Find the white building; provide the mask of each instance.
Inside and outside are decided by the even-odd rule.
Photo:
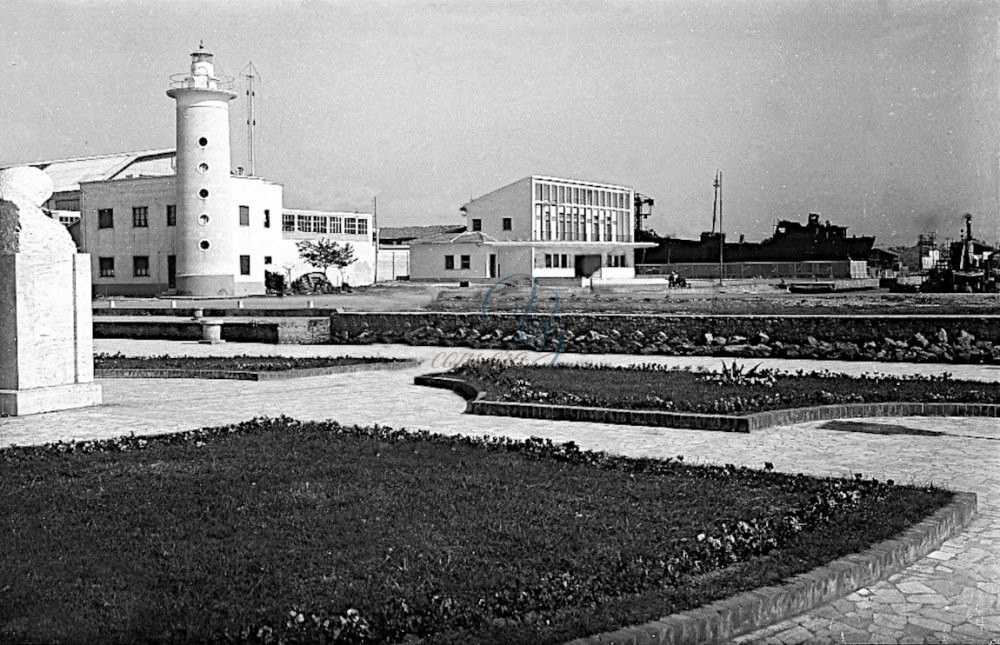
[[[179,250],[182,246],[181,221],[176,204],[176,176],[169,175],[157,177],[138,177],[80,183],[80,223],[72,231],[82,251],[91,255],[93,291],[95,295],[152,295],[177,292]],[[282,186],[256,177],[232,177],[230,191],[233,206],[227,216],[236,223],[227,232],[226,270],[228,279],[217,285],[214,295],[251,295],[264,293],[264,272],[269,256],[280,250],[281,236],[277,215],[282,209]],[[224,217],[216,211],[211,217]]]
[[[410,249],[412,244],[420,240],[433,239],[442,234],[450,234],[454,235],[465,231],[465,224],[454,224],[450,225],[439,225],[396,227],[380,227],[378,231],[378,264],[376,278],[379,282],[398,280],[408,280],[410,276]]]
[[[467,231],[459,234],[447,233],[412,243],[410,249],[411,280],[488,281],[515,274],[527,274],[534,278],[578,283],[582,280],[621,280],[635,278],[634,251],[654,244],[634,242],[634,190],[626,186],[553,177],[532,175],[473,200],[460,208],[467,220]]]
[[[282,272],[290,282],[307,273],[322,272],[321,268],[312,266],[301,259],[297,246],[302,240],[332,239],[341,246],[350,245],[353,250],[355,261],[341,270],[331,267],[326,274],[334,286],[348,285],[357,286],[372,284],[375,279],[376,251],[371,213],[284,209],[282,217],[282,233],[269,270]]]
[[[314,269],[299,262],[296,241],[324,237],[353,245],[357,262],[345,271],[344,281],[354,286],[373,283],[376,251],[372,236],[370,214],[285,210],[282,185],[230,168],[228,101],[234,98],[225,79],[215,76],[212,55],[200,49],[192,54],[190,73],[174,76],[168,95],[177,101],[177,148],[113,154],[31,163],[53,177],[54,194],[44,207],[67,226],[82,252],[91,254],[94,295],[154,295],[235,296],[263,294],[266,269],[289,274],[284,267],[291,265],[293,279]],[[293,218],[292,230],[284,230],[290,213]],[[312,223],[322,218],[324,227]]]

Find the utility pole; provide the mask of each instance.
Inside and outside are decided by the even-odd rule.
[[[379,231],[377,223],[377,196],[373,196],[372,231],[375,255],[373,277],[373,283],[377,285],[378,267],[379,237]]]
[[[717,193],[719,224],[719,285],[723,286],[724,268],[724,245],[723,212],[722,177],[721,171],[717,171],[717,177],[715,183]]]

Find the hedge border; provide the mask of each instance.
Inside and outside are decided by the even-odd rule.
[[[757,430],[800,422],[866,417],[938,416],[1000,417],[1000,404],[965,403],[880,402],[839,404],[772,410],[739,416],[575,406],[531,403],[489,401],[482,398],[484,394],[468,382],[450,377],[424,375],[415,378],[414,384],[453,390],[467,400],[466,413],[473,414],[556,420],[583,421],[602,423],[748,433]]]
[[[261,371],[198,370],[192,369],[95,369],[95,378],[182,378],[225,379],[255,381],[274,381],[337,374],[370,371],[388,371],[403,370],[418,367],[421,361],[407,359],[402,360],[366,363],[315,368],[302,368],[283,370]]]
[[[977,512],[977,497],[971,493],[955,493],[955,499],[929,517],[891,539],[879,543],[865,551],[840,558],[806,573],[789,577],[781,586],[770,586],[739,594],[693,610],[667,616],[659,620],[575,640],[566,645],[674,645],[718,642],[779,622],[887,577],[909,566],[928,554],[969,525]]]

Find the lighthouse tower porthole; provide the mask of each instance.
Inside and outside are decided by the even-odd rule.
[[[208,224],[210,220],[209,216],[206,214],[201,214],[198,219],[199,224],[204,226]]]
[[[211,244],[208,240],[202,240],[199,242],[199,246],[201,250],[206,250],[206,252],[209,248],[210,250]]]
[[[203,147],[207,146],[208,140],[206,137],[203,137],[199,138],[198,143],[201,147]]]
[[[203,188],[199,190],[198,194],[202,199],[206,199],[208,197],[209,193],[208,189]]]
[[[209,168],[208,164],[203,162],[199,164],[197,168],[200,173],[204,173],[207,172]]]

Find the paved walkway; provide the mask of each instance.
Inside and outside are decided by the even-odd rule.
[[[824,422],[809,422],[747,434],[739,434],[463,415],[464,401],[450,392],[413,386],[413,376],[425,372],[438,354],[471,350],[400,346],[288,346],[233,344],[210,346],[182,342],[98,340],[95,350],[136,355],[276,354],[285,355],[381,355],[420,358],[426,367],[403,371],[335,375],[280,382],[209,381],[184,379],[104,380],[105,406],[0,421],[0,445],[166,432],[232,422],[257,416],[286,414],[301,419],[336,419],[344,423],[430,429],[439,432],[518,437],[544,436],[556,441],[574,441],[582,447],[638,456],[684,456],[688,462],[728,462],[759,467],[769,460],[778,470],[824,475],[858,473],[901,482],[932,483],[979,494],[979,515],[970,528],[900,574],[793,619],[736,639],[739,643],[868,642],[1000,642],[1000,483],[996,476],[1000,462],[1000,424],[993,418],[911,418],[870,420],[944,432],[945,436],[878,435],[846,433],[823,429]],[[989,381],[1000,380],[997,367],[841,363],[821,363],[830,371],[901,373],[954,373],[957,377]],[[559,362],[649,363],[718,367],[719,359],[618,356],[563,356]],[[773,360],[759,362],[787,369],[814,369],[817,363]]]

